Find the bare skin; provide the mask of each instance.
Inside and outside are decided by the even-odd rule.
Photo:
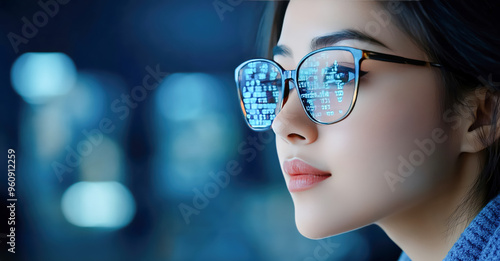
[[[372,224],[377,224],[414,260],[442,260],[469,223],[465,222],[450,229],[447,222],[453,212],[460,204],[479,173],[479,164],[485,144],[480,143],[477,138],[480,131],[490,132],[488,124],[474,124],[474,118],[466,114],[449,119],[440,106],[442,98],[440,91],[443,87],[439,79],[439,69],[367,60],[362,63],[361,69],[369,73],[361,79],[357,102],[351,114],[343,121],[330,125],[319,125],[312,122],[305,113],[297,95],[294,91],[274,121],[272,128],[276,135],[277,149],[285,180],[289,184],[290,177],[282,167],[285,162],[294,159],[299,159],[320,170],[331,173],[331,177],[308,190],[291,193],[295,208],[295,216],[297,227],[304,236],[311,238],[321,238],[339,234]],[[274,60],[288,70],[294,70],[302,57],[312,51],[311,42],[314,38],[327,35],[342,30],[358,30],[383,43],[385,47],[370,42],[348,39],[337,42],[335,46],[347,46],[428,61],[424,52],[392,22],[385,25],[379,24],[378,30],[365,30],[368,24],[377,20],[372,15],[385,11],[378,2],[362,1],[314,1],[292,0],[288,7],[278,45],[288,49],[291,54],[274,56]],[[403,177],[403,181],[390,185],[386,173],[398,174],[401,158],[409,159],[424,141],[433,142],[436,148],[428,154],[408,177]],[[469,105],[475,115],[490,115],[483,94],[474,93],[468,99]],[[468,215],[475,216],[480,209],[474,208]]]

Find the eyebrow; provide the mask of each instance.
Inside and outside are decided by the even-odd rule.
[[[287,46],[283,45],[278,45],[274,47],[272,51],[274,56],[278,55],[287,56],[291,57],[292,56],[292,52],[291,51]]]
[[[372,44],[389,49],[391,49],[380,41],[360,31],[351,29],[347,29],[336,32],[329,35],[317,37],[311,41],[310,50],[316,50],[325,47],[331,46],[341,41],[346,40],[355,40]],[[292,52],[288,47],[284,45],[278,45],[273,48],[273,56],[279,55],[292,57]]]

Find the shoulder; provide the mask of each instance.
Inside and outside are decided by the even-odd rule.
[[[500,194],[487,204],[474,219],[471,223],[465,230],[457,241],[448,253],[444,260],[494,260],[500,261]]]
[[[405,252],[402,252],[398,260],[399,261],[411,261],[411,260],[407,255]]]
[[[500,260],[500,227],[497,227],[497,228],[490,238],[490,239],[484,248],[481,255],[480,260]]]

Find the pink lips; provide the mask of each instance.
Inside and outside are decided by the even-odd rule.
[[[291,176],[289,181],[288,188],[290,192],[298,192],[306,190],[311,188],[322,181],[330,177],[331,177],[331,173],[326,172],[318,169],[308,164],[303,161],[298,159],[283,162],[283,166],[284,172]]]

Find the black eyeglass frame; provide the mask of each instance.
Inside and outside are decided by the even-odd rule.
[[[355,80],[355,87],[351,103],[346,113],[340,118],[331,122],[323,122],[316,120],[306,108],[304,102],[302,102],[299,91],[297,91],[302,107],[310,120],[318,124],[327,125],[339,122],[346,118],[352,111],[356,102],[359,85],[359,78],[361,63],[364,60],[375,60],[394,63],[442,68],[443,66],[438,63],[412,59],[399,56],[370,51],[346,46],[334,46],[319,49],[309,53],[302,58],[295,70],[286,70],[279,64],[272,60],[261,58],[248,60],[239,65],[235,70],[235,79],[243,115],[248,126],[255,131],[265,131],[270,129],[272,124],[267,127],[252,127],[247,119],[246,110],[243,103],[243,95],[241,91],[239,78],[241,69],[250,63],[255,62],[267,62],[272,64],[279,68],[281,75],[282,87],[280,100],[277,105],[279,109],[276,116],[284,105],[284,101],[288,98],[289,93],[294,87],[289,88],[286,82],[290,80],[293,81],[295,88],[297,88],[298,80],[298,72],[305,60],[319,52],[337,50],[348,51],[354,56]]]

